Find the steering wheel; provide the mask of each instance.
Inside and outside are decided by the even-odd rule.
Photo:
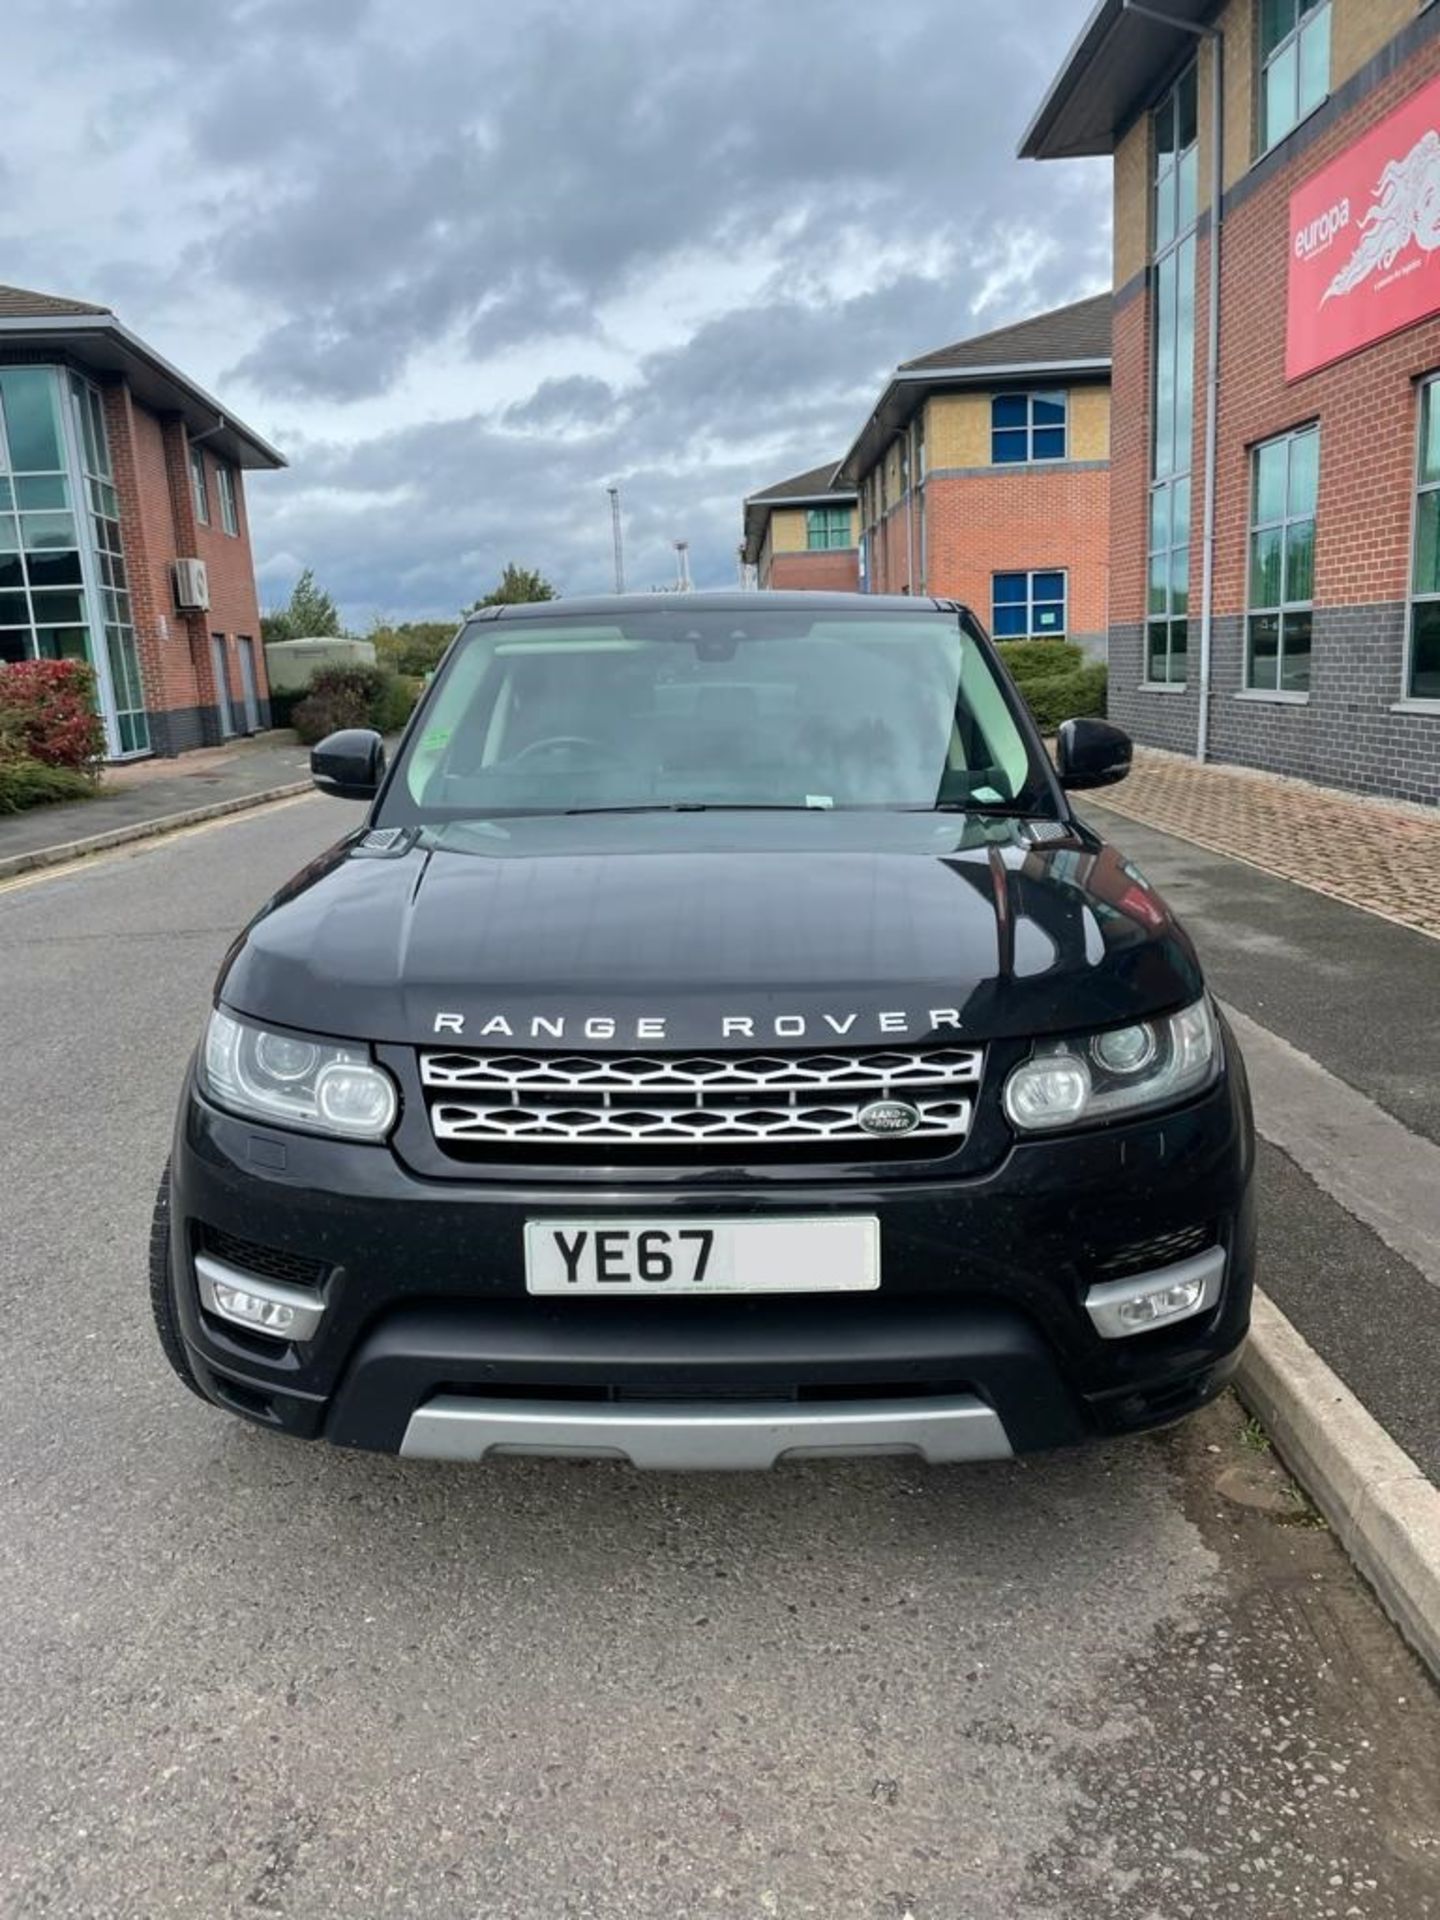
[[[569,752],[586,749],[599,758],[620,762],[622,756],[615,748],[587,736],[569,735],[556,735],[541,738],[531,742],[511,757],[510,764],[516,765],[532,757],[562,750]]]

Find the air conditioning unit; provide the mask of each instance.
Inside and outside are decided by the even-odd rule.
[[[210,604],[206,563],[197,558],[179,558],[173,562],[173,578],[175,599],[178,610],[185,612],[208,611]]]

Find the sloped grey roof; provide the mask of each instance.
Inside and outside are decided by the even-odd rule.
[[[1109,360],[1111,353],[1113,296],[1106,292],[946,346],[900,364],[900,372],[1001,367],[1048,366],[1080,361]]]
[[[86,314],[95,315],[109,313],[110,309],[94,304],[22,288],[0,284],[0,317],[23,318],[44,318]]]

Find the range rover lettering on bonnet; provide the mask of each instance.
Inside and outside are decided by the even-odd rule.
[[[768,1016],[724,1015],[718,1017],[716,1039],[895,1038],[923,1035],[941,1028],[961,1029],[961,1015],[956,1008],[932,1008],[921,1014],[892,1010],[863,1014],[856,1011]],[[439,1012],[434,1017],[433,1034],[477,1039],[608,1040],[664,1041],[668,1036],[666,1015],[623,1017],[605,1015],[477,1016],[473,1022],[463,1013]]]

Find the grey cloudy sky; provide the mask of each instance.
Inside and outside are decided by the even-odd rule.
[[[301,565],[312,564],[350,617],[450,615],[490,584],[507,558],[541,567],[567,593],[609,586],[608,484],[622,485],[632,585],[673,578],[672,539],[688,536],[699,584],[732,582],[743,494],[844,451],[896,361],[1107,284],[1109,204],[1101,162],[1038,166],[1013,159],[1015,141],[1088,10],[1089,0],[736,0],[721,7],[643,0],[7,0],[7,129],[0,162],[0,280],[103,301],[290,455],[290,471],[248,483],[263,600],[280,599]]]

